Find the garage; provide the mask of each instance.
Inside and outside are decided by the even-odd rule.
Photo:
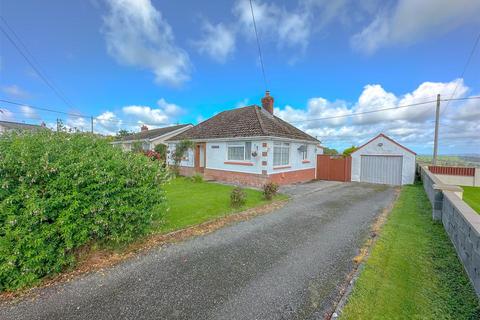
[[[397,185],[410,184],[414,182],[415,172],[415,161],[416,153],[383,134],[380,134],[363,145],[351,154],[352,160],[351,171],[352,169],[351,180],[354,181],[382,184]]]

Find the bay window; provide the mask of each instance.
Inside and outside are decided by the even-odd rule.
[[[280,142],[276,142],[274,143],[273,152],[273,165],[276,166],[280,166],[287,165],[291,162],[289,162],[290,148],[290,144],[288,143]]]
[[[240,161],[251,160],[251,142],[247,141],[248,142],[233,142],[228,144],[227,158],[230,162],[232,160],[236,161]]]

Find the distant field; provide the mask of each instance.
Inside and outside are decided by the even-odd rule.
[[[473,155],[465,156],[460,155],[456,156],[438,156],[437,165],[450,166],[473,167],[480,167],[480,156]],[[432,156],[421,155],[417,156],[417,161],[421,163],[430,164],[432,163]]]

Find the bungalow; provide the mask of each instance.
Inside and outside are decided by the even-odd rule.
[[[194,126],[191,124],[184,124],[180,125],[166,127],[155,129],[148,129],[147,125],[142,125],[140,132],[130,135],[122,137],[112,142],[112,145],[120,147],[125,151],[131,151],[133,144],[137,143],[141,144],[143,150],[145,151],[154,149],[156,145],[161,144],[166,145],[165,140],[182,132],[189,129]]]
[[[285,184],[308,181],[315,179],[316,157],[319,141],[311,136],[279,118],[273,115],[273,107],[274,99],[267,91],[262,100],[262,107],[255,105],[224,111],[209,119],[179,134],[167,139],[168,151],[167,160],[169,164],[173,163],[171,155],[177,143],[183,140],[191,140],[194,144],[193,149],[188,150],[180,164],[180,173],[188,176],[199,172],[207,179],[259,187],[270,181],[280,184]]]
[[[40,125],[36,125],[17,122],[4,121],[0,121],[0,134],[4,132],[19,131],[28,131],[43,130],[47,129],[45,123],[41,122],[43,123]]]

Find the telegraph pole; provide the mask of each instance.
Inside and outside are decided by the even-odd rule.
[[[440,106],[440,94],[437,94],[436,113],[435,124],[434,143],[433,161],[433,165],[436,165],[437,161],[438,147],[438,134],[439,126]]]
[[[93,122],[94,124],[93,120],[93,116],[91,116],[91,133],[93,134],[94,130],[93,127],[94,125]]]

